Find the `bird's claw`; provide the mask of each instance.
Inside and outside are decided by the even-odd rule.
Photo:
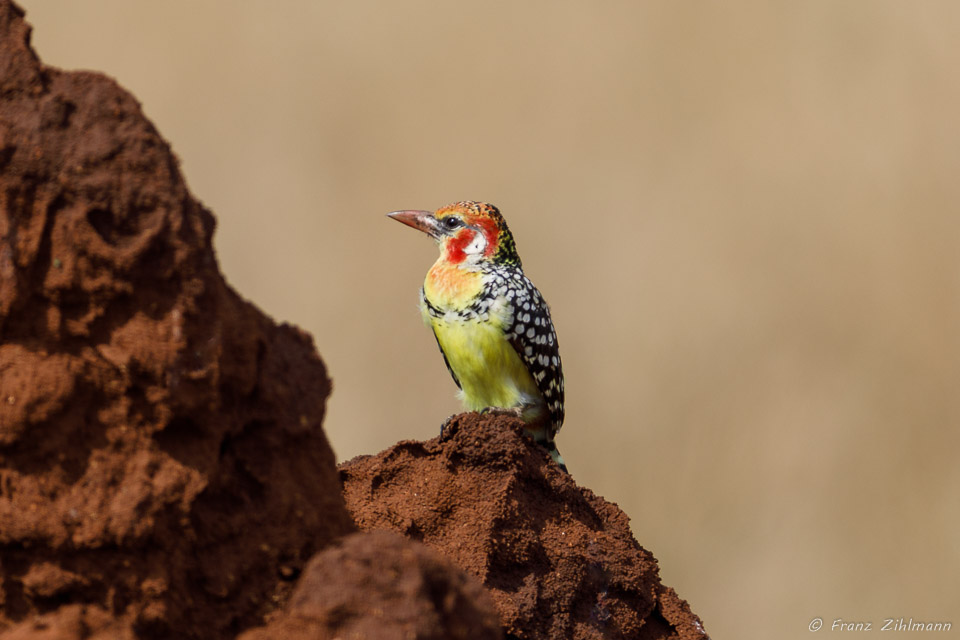
[[[456,431],[456,427],[450,428],[452,423],[458,414],[452,414],[445,419],[441,425],[440,432],[440,440],[443,441],[448,439],[453,436]]]

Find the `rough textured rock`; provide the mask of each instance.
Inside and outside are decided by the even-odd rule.
[[[597,639],[638,638],[707,638],[700,621],[683,601],[659,582],[657,561],[632,538],[627,517],[617,506],[578,486],[554,464],[540,447],[523,435],[521,422],[512,418],[471,413],[455,417],[443,437],[424,442],[402,442],[375,456],[361,456],[339,466],[348,507],[360,529],[390,528],[433,547],[479,578],[491,590],[508,637]]]
[[[141,637],[224,638],[263,621],[285,599],[302,564],[329,541],[353,529],[340,494],[333,456],[320,426],[331,384],[308,335],[292,327],[278,326],[235,294],[220,276],[211,246],[214,218],[188,193],[172,153],[131,96],[106,77],[91,73],[68,73],[42,66],[29,46],[29,29],[16,5],[0,0],[0,629],[22,622],[9,632],[20,638],[37,624],[36,637],[118,624]],[[50,613],[48,624],[33,617]]]
[[[502,636],[495,607],[490,596],[477,580],[432,549],[391,532],[377,531],[351,535],[316,556],[309,562],[284,614],[267,627],[243,634],[238,640],[282,640],[350,638],[376,638],[386,640],[493,640]]]

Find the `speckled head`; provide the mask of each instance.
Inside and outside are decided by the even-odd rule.
[[[471,201],[462,201],[440,208],[436,212],[418,211],[399,211],[388,214],[392,218],[425,232],[440,244],[442,256],[451,264],[477,264],[484,262],[521,267],[521,263],[513,237],[503,217],[493,204]]]

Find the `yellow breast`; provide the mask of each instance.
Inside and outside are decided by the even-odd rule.
[[[524,363],[508,340],[503,330],[501,312],[504,308],[504,301],[493,301],[483,319],[466,311],[483,290],[483,276],[482,272],[463,269],[445,262],[442,258],[429,271],[424,283],[421,311],[426,324],[431,327],[451,369],[461,386],[461,399],[468,410],[478,410],[488,407],[523,407],[532,413],[541,414],[544,403],[536,384]],[[431,314],[428,304],[435,310]]]
[[[500,328],[492,321],[466,320],[458,318],[454,312],[449,312],[445,317],[437,318],[427,315],[428,324],[432,327],[449,365],[461,386],[461,398],[468,410],[478,410],[488,407],[503,407],[538,406],[542,403],[538,388],[523,362]]]

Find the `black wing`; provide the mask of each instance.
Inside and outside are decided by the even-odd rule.
[[[546,402],[550,417],[549,433],[550,439],[559,431],[564,419],[564,381],[557,337],[553,325],[548,306],[540,293],[528,278],[520,273],[519,278],[511,277],[508,281],[508,296],[513,306],[512,323],[506,330],[510,343],[521,357]]]

